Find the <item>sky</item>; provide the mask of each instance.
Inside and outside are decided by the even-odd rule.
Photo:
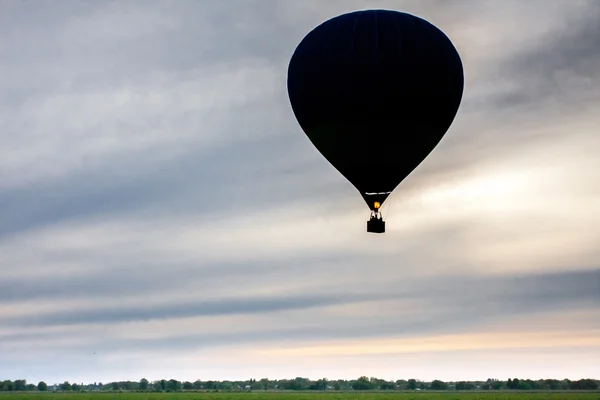
[[[459,380],[526,378],[600,378],[600,112],[600,2],[592,0],[469,1],[243,0],[0,1],[0,378],[56,383],[173,378],[183,380],[320,377],[351,379],[364,375],[386,379]],[[412,13],[434,23],[450,37],[464,60],[466,92],[454,123],[441,143],[382,206],[387,232],[379,236],[365,232],[369,211],[357,190],[318,153],[297,124],[287,97],[286,75],[289,58],[306,33],[325,20],[342,13],[367,8],[386,8]]]

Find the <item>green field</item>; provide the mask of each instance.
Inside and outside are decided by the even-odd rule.
[[[427,392],[415,393],[400,392],[384,393],[364,392],[360,393],[350,392],[325,393],[313,392],[294,393],[285,392],[219,393],[212,392],[200,393],[196,392],[190,393],[58,393],[22,393],[6,393],[0,394],[0,400],[110,400],[114,399],[123,400],[270,400],[282,399],[287,400],[374,400],[378,399],[389,400],[563,400],[600,400],[600,392],[464,392]]]

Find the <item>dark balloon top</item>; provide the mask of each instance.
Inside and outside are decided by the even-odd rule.
[[[314,145],[331,164],[358,189],[371,209],[375,201],[383,203],[391,191],[421,163],[441,140],[453,121],[460,105],[464,84],[463,67],[459,54],[447,36],[435,26],[421,18],[401,12],[385,10],[365,10],[340,15],[323,23],[307,34],[296,49],[289,64],[287,86],[292,107],[299,124]]]

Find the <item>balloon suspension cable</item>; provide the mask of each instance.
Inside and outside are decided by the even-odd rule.
[[[392,199],[394,192],[392,191],[386,199],[385,203],[381,206],[380,211],[382,215],[382,218],[386,217],[386,218],[390,216],[391,215],[392,203]],[[385,209],[385,213],[384,211],[383,209]]]

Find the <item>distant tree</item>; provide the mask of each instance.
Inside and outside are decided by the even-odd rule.
[[[365,376],[362,376],[355,381],[353,382],[352,387],[353,390],[372,390],[376,388],[375,383]]]
[[[300,377],[296,377],[294,380],[294,386],[296,389],[294,390],[307,390],[310,384],[310,380],[307,378]]]
[[[259,382],[262,387],[263,390],[267,390],[271,388],[272,388],[272,384],[268,378],[261,378]]]
[[[382,390],[394,390],[396,389],[396,385],[394,382],[386,381],[382,381],[381,383],[380,381],[379,388]]]
[[[455,388],[457,390],[472,390],[476,387],[475,386],[474,384],[470,382],[461,381],[456,383]],[[489,390],[489,383],[486,383],[488,389],[485,390]]]
[[[148,390],[176,392],[183,390],[191,390],[242,391],[278,389],[304,391],[302,390],[324,391],[329,389],[340,390],[399,390],[412,389],[451,390],[455,389],[459,391],[476,389],[493,390],[507,389],[512,390],[598,390],[600,386],[600,381],[593,379],[581,379],[574,381],[569,380],[541,379],[536,380],[512,378],[505,381],[490,378],[485,381],[472,381],[444,382],[440,380],[425,382],[414,379],[406,380],[388,381],[374,377],[362,376],[355,380],[345,380],[341,379],[330,381],[326,378],[315,380],[299,377],[293,379],[271,380],[263,378],[258,381],[254,378],[246,380],[231,381],[227,380],[202,382],[201,380],[181,382],[175,379],[155,381],[151,383],[144,378],[139,381],[119,381],[106,384],[103,390]],[[14,381],[10,380],[0,381],[0,391],[36,391],[44,392],[49,390],[48,385],[42,380],[36,385],[27,383],[24,379]],[[66,391],[96,390],[103,387],[101,383],[96,384],[72,383],[66,381],[59,385],[59,390]]]
[[[543,389],[548,390],[556,390],[558,389],[560,385],[560,381],[559,381],[555,379],[545,379],[547,380],[543,380]]]
[[[493,390],[499,390],[503,388],[504,386],[504,382],[496,379],[493,379],[491,383],[490,384],[490,388]]]
[[[400,380],[396,380],[395,384],[399,390],[404,390],[408,389],[407,385],[408,383],[407,381],[403,379],[398,379]]]
[[[597,390],[599,386],[597,381],[590,379],[580,379],[582,380],[574,381],[570,382],[569,389],[574,390]]]
[[[440,380],[433,380],[431,383],[431,389],[434,390],[446,390],[448,386],[447,383],[444,382]]]
[[[167,390],[172,392],[181,391],[182,389],[182,383],[179,381],[174,379],[170,379],[167,384]]]
[[[416,390],[417,388],[417,381],[414,379],[409,379],[407,382],[407,389],[410,390]]]
[[[521,390],[532,390],[533,388],[533,383],[531,380],[527,379],[528,380],[522,380],[519,382],[519,386],[518,389]]]
[[[520,382],[518,378],[511,379],[509,378],[506,385],[508,389],[515,390],[515,389],[519,389],[520,385]]]
[[[287,390],[307,390],[310,384],[309,379],[300,377],[296,377],[295,379],[291,380],[284,380],[280,381],[280,385],[282,389]]]
[[[561,390],[567,390],[569,389],[571,385],[571,381],[569,379],[565,379],[561,381],[560,380],[558,389]]]
[[[309,385],[309,390],[326,390],[328,385],[328,381],[325,377],[314,382]]]

